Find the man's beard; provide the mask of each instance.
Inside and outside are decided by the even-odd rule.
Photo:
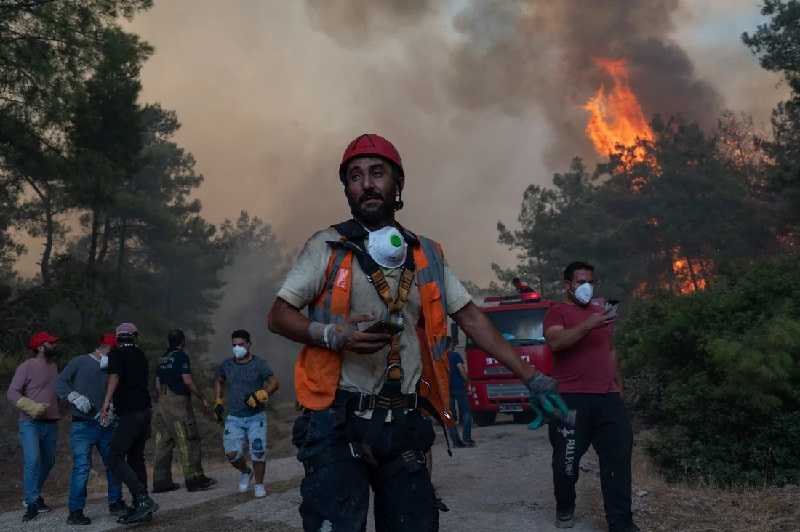
[[[392,220],[395,212],[395,200],[388,200],[376,192],[362,194],[356,201],[348,193],[347,197],[353,217],[358,220],[367,225],[373,226],[388,222]],[[378,199],[382,200],[381,206],[376,209],[366,209],[362,208],[362,204],[366,201],[372,199]]]

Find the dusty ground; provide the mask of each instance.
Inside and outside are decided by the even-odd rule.
[[[434,450],[434,481],[441,496],[452,510],[441,515],[441,530],[445,532],[466,530],[515,532],[551,531],[554,511],[549,466],[550,450],[545,431],[529,432],[525,426],[507,423],[474,430],[478,448],[454,450],[453,458],[448,457],[440,437]],[[161,508],[152,524],[139,528],[143,530],[198,531],[300,531],[301,525],[297,509],[300,502],[299,485],[302,475],[300,464],[293,458],[289,440],[293,409],[288,405],[274,410],[270,424],[272,458],[268,466],[269,497],[255,501],[250,494],[236,494],[237,473],[224,463],[218,443],[219,429],[209,422],[205,426],[206,440],[204,446],[208,473],[221,482],[211,491],[191,494],[182,491],[156,495]],[[725,491],[706,486],[669,485],[663,482],[638,445],[634,457],[634,504],[635,518],[644,531],[742,531],[771,532],[800,530],[799,488]],[[18,454],[14,434],[3,430],[0,461],[7,478],[0,501],[0,531],[72,530],[66,524],[65,494],[70,463],[66,438],[61,438],[63,460],[47,487],[44,495],[56,511],[23,526],[21,519]],[[583,460],[575,532],[605,530],[596,456],[590,451]],[[97,462],[91,485],[92,499],[86,511],[95,523],[79,529],[88,532],[117,529],[118,525],[107,515],[102,495],[104,490],[102,466]]]
[[[554,505],[552,501],[549,468],[549,447],[544,431],[531,432],[523,425],[502,424],[494,427],[477,429],[475,435],[480,445],[473,449],[456,449],[452,458],[448,457],[441,441],[434,449],[434,478],[440,495],[452,510],[442,515],[441,530],[445,532],[469,529],[477,531],[496,530],[514,532],[553,531]],[[262,500],[254,500],[250,494],[241,495],[236,492],[237,473],[224,464],[209,469],[209,473],[221,482],[214,490],[191,494],[181,491],[156,496],[161,508],[152,524],[140,527],[141,530],[166,530],[175,531],[250,530],[289,531],[300,530],[301,524],[297,509],[300,502],[299,487],[303,469],[293,457],[271,459],[268,469],[270,495]],[[36,521],[23,525],[18,495],[0,516],[0,530],[68,530],[72,528],[65,525],[66,513],[64,496],[55,496],[52,488],[47,495],[48,501],[56,507],[54,512],[40,516]],[[95,498],[85,512],[94,519],[93,525],[79,529],[89,532],[119,528],[106,513],[104,500]],[[583,504],[579,506],[576,532],[597,531],[590,516],[591,508],[591,478],[580,485]],[[370,522],[368,530],[375,529]]]

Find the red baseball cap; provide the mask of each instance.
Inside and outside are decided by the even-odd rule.
[[[59,338],[50,334],[49,332],[44,331],[40,331],[35,333],[31,338],[29,342],[29,348],[32,350],[36,350],[45,343],[55,343],[59,341]]]
[[[102,339],[101,337],[100,345],[106,345],[115,348],[117,345],[116,334],[112,332],[108,332],[103,334]]]

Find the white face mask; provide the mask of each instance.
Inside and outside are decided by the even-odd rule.
[[[405,240],[398,229],[393,226],[387,226],[378,230],[370,232],[367,245],[367,251],[376,263],[385,268],[398,268],[405,262],[407,250],[407,244]]]
[[[593,288],[592,284],[588,283],[582,283],[576,288],[574,292],[574,296],[577,302],[582,305],[588,305],[591,300],[593,296]]]
[[[100,366],[100,369],[106,369],[108,366],[108,356],[104,354],[103,356],[102,354],[99,362]]]
[[[233,345],[232,351],[236,359],[240,359],[245,357],[246,356],[248,351],[246,347],[238,345],[234,346]]]

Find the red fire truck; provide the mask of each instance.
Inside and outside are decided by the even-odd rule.
[[[523,281],[513,279],[518,293],[512,296],[496,296],[486,297],[481,308],[504,337],[512,344],[523,360],[549,375],[552,369],[552,353],[545,343],[543,328],[544,315],[552,302],[544,300]],[[466,352],[469,381],[468,390],[468,400],[475,423],[480,426],[493,425],[498,413],[512,413],[515,422],[528,422],[534,417],[529,405],[527,388],[512,373],[489,354],[479,348],[467,337]]]

